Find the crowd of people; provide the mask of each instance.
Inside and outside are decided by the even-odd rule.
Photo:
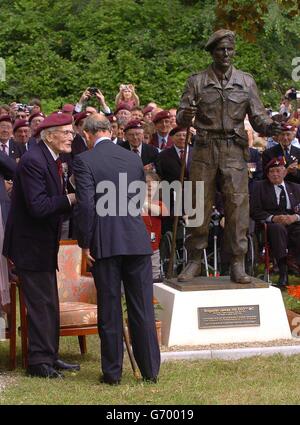
[[[152,301],[152,282],[161,278],[159,247],[162,234],[173,228],[173,203],[169,212],[161,201],[152,202],[153,186],[161,180],[171,183],[180,179],[182,163],[186,158],[184,179],[188,181],[196,132],[192,125],[189,129],[188,146],[184,156],[187,127],[176,123],[177,108],[164,109],[152,101],[142,107],[133,84],[121,84],[113,109],[108,105],[102,92],[97,87],[87,87],[76,104],[67,104],[45,116],[40,99],[34,98],[26,105],[14,102],[9,105],[0,105],[0,250],[4,246],[4,256],[0,256],[0,315],[9,308],[9,281],[16,272],[22,281],[29,320],[29,376],[61,377],[59,370],[78,370],[78,365],[65,364],[58,357],[58,341],[59,311],[56,282],[58,239],[76,238],[91,267],[97,288],[101,339],[103,382],[116,385],[121,380],[123,347],[122,343],[120,299],[112,306],[112,299],[117,300],[123,282],[128,305],[128,310],[134,353],[144,379],[156,382],[159,368],[159,349],[156,342]],[[300,170],[298,166],[300,159],[300,111],[292,111],[288,91],[277,112],[267,111],[270,117],[282,126],[280,134],[272,137],[264,137],[254,131],[246,117],[244,124],[248,135],[248,169],[250,200],[250,214],[254,220],[264,220],[270,224],[270,242],[280,270],[280,285],[287,285],[286,249],[291,246],[299,252],[298,224],[300,220]],[[100,218],[95,215],[95,181],[112,180],[119,191],[117,176],[120,172],[127,172],[130,181],[139,179],[147,182],[149,190],[139,218],[128,217]],[[45,309],[49,307],[49,299],[51,303],[47,316],[50,322],[45,323]],[[271,186],[276,186],[277,201],[272,195]],[[89,105],[91,98],[99,104],[98,108]],[[40,323],[44,323],[44,339],[40,333]],[[37,298],[41,304],[40,310],[36,311]],[[110,282],[109,288],[102,282]]]

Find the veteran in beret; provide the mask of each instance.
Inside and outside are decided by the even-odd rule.
[[[225,241],[231,260],[231,281],[246,284],[251,282],[251,278],[246,275],[244,268],[244,256],[247,250],[247,240],[246,235],[249,219],[248,181],[247,162],[249,158],[247,133],[244,127],[244,120],[247,113],[250,122],[255,131],[265,135],[272,135],[277,133],[280,125],[274,122],[267,115],[260,99],[254,79],[251,75],[235,68],[231,63],[235,53],[235,33],[226,29],[219,29],[209,39],[205,48],[212,56],[213,62],[207,69],[189,77],[184,90],[177,113],[177,124],[183,127],[189,127],[193,121],[196,132],[190,175],[191,181],[204,181],[204,221],[202,226],[190,228],[191,236],[188,241],[189,262],[177,279],[183,282],[188,281],[200,273],[202,250],[207,247],[209,227],[215,196],[217,178],[224,199],[225,219]]]

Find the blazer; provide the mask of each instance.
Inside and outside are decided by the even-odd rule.
[[[138,156],[113,143],[108,139],[100,142],[91,150],[81,153],[74,158],[73,169],[75,178],[77,202],[74,209],[74,218],[77,231],[77,238],[79,246],[83,248],[90,248],[91,254],[95,259],[99,259],[122,255],[147,255],[152,254],[150,239],[147,233],[145,225],[140,215],[134,216],[126,213],[130,202],[135,201],[135,193],[129,193],[128,186],[133,182],[145,181],[143,166],[142,162]],[[102,212],[106,204],[115,205],[116,214],[104,215],[99,214],[102,205]],[[109,194],[103,193],[105,188],[98,188],[102,184],[110,187]],[[122,215],[119,210],[120,206],[126,212]]]
[[[277,201],[274,185],[270,183],[268,179],[260,181],[254,182],[252,195],[250,199],[250,214],[252,219],[256,221],[264,221],[271,215],[276,215],[280,213],[279,207]],[[286,181],[285,183],[287,192],[290,200],[292,211],[296,206],[300,207],[300,185],[295,183]]]
[[[159,149],[159,145],[158,136],[157,132],[154,132],[150,140],[149,144],[154,146],[155,147]],[[167,141],[165,149],[173,146],[173,142],[172,137],[168,135],[167,137]]]
[[[73,140],[72,145],[72,156],[73,156],[88,150],[88,148],[84,140],[81,135],[77,133]]]
[[[153,146],[148,144],[142,143],[142,146],[141,157],[144,166],[153,163],[156,165],[159,153],[158,149]],[[125,141],[122,146],[123,147],[128,150],[131,151],[130,145],[128,141]]]
[[[176,180],[180,180],[181,168],[181,161],[174,146],[169,149],[165,149],[159,153],[158,160],[157,172],[161,179],[161,180],[165,180],[170,183]],[[186,179],[188,176],[191,163],[193,147],[189,146],[189,150],[187,163],[186,174]]]
[[[17,268],[34,271],[53,272],[57,267],[57,254],[59,246],[61,220],[62,214],[72,209],[67,196],[63,194],[61,182],[56,164],[50,152],[44,142],[40,142],[22,157],[17,167],[12,193],[11,206],[6,226],[3,249],[3,254],[12,260]]]
[[[284,155],[282,148],[280,144],[277,144],[277,145],[264,151],[262,156],[263,166],[263,170],[265,170],[265,168],[268,163],[272,158],[277,157],[283,157]],[[295,175],[294,175],[290,173],[285,177],[285,180],[292,181],[290,182],[300,183],[300,170],[298,169]],[[292,145],[291,144],[290,155],[294,157],[298,160],[299,164],[300,162],[300,149]],[[290,160],[291,164],[292,160]]]

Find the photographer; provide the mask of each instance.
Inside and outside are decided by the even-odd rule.
[[[104,112],[105,116],[111,114],[111,111],[108,105],[106,104],[104,95],[102,93],[97,87],[88,87],[82,94],[79,100],[79,101],[75,106],[74,113],[78,113],[82,111],[83,107],[84,104],[94,96],[95,96],[100,105],[100,109]]]

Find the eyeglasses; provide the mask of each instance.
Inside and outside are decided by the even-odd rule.
[[[70,130],[53,130],[53,132],[59,132],[63,134],[64,136],[68,136],[69,134],[74,138],[76,134],[74,131]]]

